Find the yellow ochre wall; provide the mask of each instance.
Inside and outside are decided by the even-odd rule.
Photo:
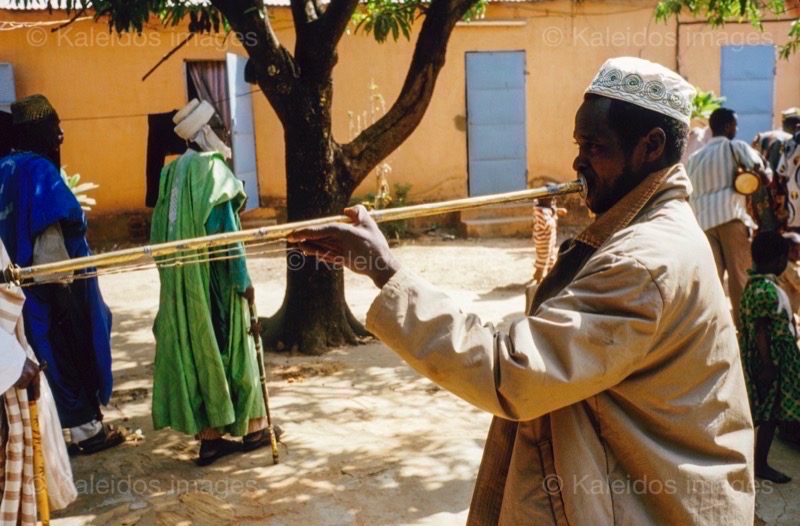
[[[621,0],[575,4],[567,0],[558,1],[490,4],[485,19],[502,25],[459,25],[454,31],[430,107],[416,132],[388,159],[392,167],[389,183],[411,183],[410,201],[431,201],[467,195],[467,154],[465,80],[465,53],[473,51],[525,50],[527,67],[527,132],[529,180],[568,180],[574,176],[571,166],[575,150],[572,140],[573,119],[584,90],[601,64],[611,56],[636,55],[678,70],[700,88],[719,91],[720,45],[782,43],[790,22],[765,24],[765,34],[738,23],[718,32],[698,24],[657,23],[653,17],[655,1]],[[222,60],[226,51],[245,54],[235,39],[200,34],[142,82],[141,77],[188,34],[185,28],[165,29],[155,19],[141,36],[109,34],[107,25],[86,20],[52,34],[47,26],[0,32],[0,61],[13,63],[18,98],[38,92],[47,95],[60,114],[66,136],[61,159],[67,170],[102,186],[92,194],[97,200],[97,213],[141,210],[144,204],[147,114],[177,109],[186,103],[184,60]],[[334,75],[334,137],[342,143],[351,140],[350,112],[358,115],[369,110],[370,84],[374,81],[389,107],[400,91],[412,53],[414,40],[376,44],[370,35],[344,35],[339,48],[340,59]],[[285,197],[285,181],[283,132],[266,99],[259,92],[252,94],[261,202],[267,205],[280,205]],[[775,116],[787,106],[800,105],[800,56],[778,63],[775,84]],[[272,8],[272,24],[283,44],[291,50],[294,44],[291,16],[287,8]],[[51,22],[68,18],[64,13],[0,11],[0,22]],[[371,175],[355,193],[360,196],[374,189],[375,180]],[[501,24],[522,21],[524,25]]]

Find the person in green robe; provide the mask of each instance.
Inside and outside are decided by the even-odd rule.
[[[246,267],[243,246],[239,243],[225,247],[194,251],[197,257],[212,260],[196,264],[175,265],[168,260],[161,261],[159,272],[161,284],[159,310],[154,323],[156,346],[152,416],[155,429],[169,428],[198,437],[201,442],[197,465],[207,465],[225,455],[238,451],[249,451],[270,443],[263,397],[259,382],[258,363],[250,326],[248,303],[254,300],[253,288]],[[238,212],[247,199],[241,183],[224,162],[231,152],[208,125],[215,113],[209,103],[195,100],[175,115],[176,133],[189,142],[189,150],[162,169],[159,194],[152,221],[151,242],[158,243],[241,230]],[[244,439],[235,441],[224,438],[225,434]]]

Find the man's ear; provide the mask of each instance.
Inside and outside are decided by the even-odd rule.
[[[659,127],[657,127],[650,130],[647,135],[643,138],[642,143],[644,147],[644,154],[643,159],[645,163],[653,163],[660,159],[664,153],[666,146],[666,135],[663,129]]]

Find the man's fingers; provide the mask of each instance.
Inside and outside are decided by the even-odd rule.
[[[304,255],[313,257],[322,262],[341,267],[346,265],[347,258],[342,250],[337,247],[322,245],[318,243],[310,243],[302,242],[298,244]]]
[[[371,218],[368,210],[362,205],[356,205],[356,206],[344,209],[344,214],[350,218],[353,222],[355,226],[366,224],[370,222]]]
[[[356,205],[356,206],[345,208],[343,212],[346,216],[352,220],[352,221],[357,222],[358,218],[358,206],[360,206],[361,205]]]
[[[307,241],[298,242],[298,246],[305,255],[313,255],[327,253],[340,254],[342,251],[339,244],[327,240]]]
[[[338,252],[329,250],[312,245],[304,246],[306,244],[300,244],[301,248],[305,256],[313,257],[322,262],[333,263],[339,264],[345,258]]]
[[[288,242],[299,242],[305,240],[314,240],[330,238],[333,239],[338,239],[352,232],[353,226],[349,224],[337,223],[332,224],[306,228],[293,231],[287,237]]]
[[[322,226],[318,227],[311,227],[294,231],[287,236],[287,240],[290,242],[299,242],[303,240],[309,240],[322,239],[331,236],[330,226]]]
[[[352,220],[356,225],[364,222],[365,219],[369,214],[366,208],[362,205],[357,205],[345,209],[344,214]]]
[[[295,230],[287,236],[287,240],[294,243],[304,240],[315,240],[327,238],[340,238],[355,226],[371,222],[369,213],[363,205],[357,205],[344,209],[344,213],[353,223],[352,225],[346,224],[336,224],[326,225]]]

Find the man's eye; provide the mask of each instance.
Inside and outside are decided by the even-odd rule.
[[[600,150],[600,145],[596,143],[590,142],[583,142],[573,141],[573,144],[577,146],[579,151],[583,151],[591,153]]]

